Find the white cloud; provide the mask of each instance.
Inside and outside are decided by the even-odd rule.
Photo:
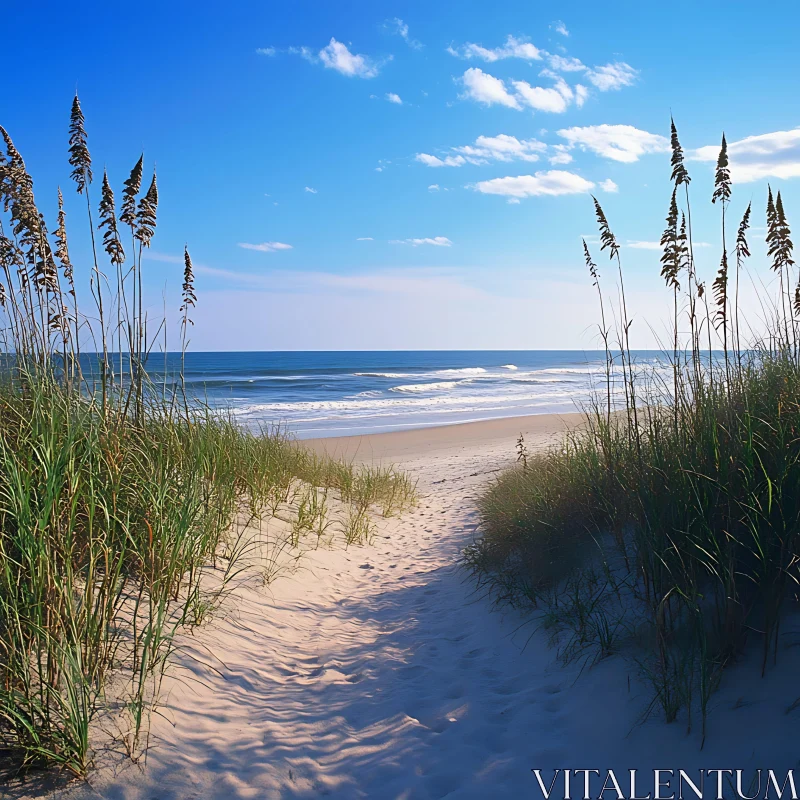
[[[466,89],[461,99],[471,99],[488,106],[497,104],[520,110],[527,107],[540,111],[554,113],[563,113],[572,103],[581,108],[589,94],[585,86],[579,84],[573,89],[560,75],[549,70],[543,70],[540,74],[553,80],[555,84],[551,87],[533,86],[526,81],[510,80],[514,92],[509,91],[504,81],[477,68],[469,68],[459,80]]]
[[[572,162],[573,158],[569,151],[569,145],[557,144],[552,146],[552,150],[555,151],[553,155],[549,156],[549,160],[551,164],[567,164]]]
[[[358,241],[372,241],[374,240],[373,237],[359,237],[355,240]]]
[[[387,21],[384,24],[384,28],[395,34],[400,36],[412,49],[420,49],[423,47],[422,43],[409,37],[409,26],[401,19],[396,17]]]
[[[503,81],[489,74],[485,73],[480,68],[469,68],[464,73],[460,80],[466,90],[464,96],[488,106],[497,104],[520,110],[521,107],[517,99],[508,92]]]
[[[478,58],[490,63],[509,58],[519,58],[529,61],[539,61],[546,58],[550,68],[558,72],[583,72],[591,83],[602,92],[619,89],[634,84],[640,72],[626,62],[616,61],[590,68],[576,57],[553,54],[538,48],[526,40],[508,36],[505,45],[491,49],[472,43],[467,43],[459,47],[450,46],[446,49],[451,55],[465,59]],[[563,23],[558,22],[555,31],[565,36],[570,35]],[[586,98],[586,87],[581,87],[581,95],[577,103],[580,107]],[[504,104],[514,107],[512,103],[506,101]]]
[[[365,55],[352,53],[346,45],[332,37],[328,45],[315,54],[309,47],[289,47],[287,52],[298,55],[312,63],[322,63],[325,68],[333,69],[349,77],[373,78],[378,74],[380,65]]]
[[[288,53],[300,56],[311,63],[318,63],[319,58],[309,47],[303,46],[301,47],[289,47],[287,50]]]
[[[315,189],[307,186],[303,190],[308,193],[317,194],[318,192],[319,191]]]
[[[398,94],[389,92],[385,96],[386,100],[394,104],[402,105],[404,103]]]
[[[415,160],[416,160],[430,167],[446,167],[444,166],[457,167],[461,166],[467,161],[461,156],[448,156],[443,159],[436,156],[424,153],[420,153],[415,155]]]
[[[256,53],[261,55],[268,56],[275,56],[277,52],[276,48],[272,47],[268,47],[266,48],[257,48]]]
[[[579,146],[583,149],[589,150],[599,155],[619,162],[630,163],[637,161],[641,155],[669,151],[669,141],[664,137],[641,130],[629,125],[613,125],[604,124],[596,126],[574,127],[557,131],[558,135],[567,140],[570,147]]]
[[[433,184],[428,186],[428,190],[431,191],[439,191],[441,187],[437,184]]]
[[[475,158],[507,162],[517,159],[534,162],[539,159],[539,153],[544,152],[547,147],[544,143],[534,139],[520,140],[513,136],[505,134],[500,134],[494,137],[480,136],[475,140],[474,145],[454,148],[456,151]]]
[[[521,198],[535,196],[547,195],[554,196],[568,194],[588,193],[594,187],[593,183],[576,174],[560,170],[539,171],[532,175],[525,175],[514,177],[507,177],[478,182],[471,187],[482,193]]]
[[[633,84],[638,76],[638,71],[624,62],[614,62],[601,66],[597,66],[587,71],[587,79],[601,91],[617,90],[624,86],[628,86]]]
[[[489,63],[508,58],[518,58],[530,61],[541,60],[543,52],[524,38],[519,39],[509,34],[504,45],[491,49],[472,43],[467,43],[457,48],[450,46],[445,50],[453,56],[465,59],[479,58]]]
[[[555,113],[564,113],[574,98],[573,91],[562,78],[557,77],[555,86],[550,88],[532,86],[524,81],[511,81],[520,99],[527,105],[536,110]]]
[[[453,244],[449,238],[441,236],[430,238],[412,238],[401,240],[390,240],[389,244],[408,244],[414,247],[422,245],[427,245],[449,247]]]
[[[379,166],[375,168],[375,171],[382,172],[384,169],[384,167],[380,166]]]
[[[539,153],[546,151],[547,145],[535,139],[521,140],[506,134],[501,134],[492,137],[480,136],[475,140],[474,144],[451,148],[456,155],[448,155],[443,158],[424,153],[416,154],[415,159],[420,162],[430,167],[441,167],[445,166],[460,167],[467,163],[476,164],[485,164],[491,161],[509,162],[517,159],[530,162],[539,160]]]
[[[569,37],[569,32],[564,22],[560,20],[557,20],[550,26],[555,32],[566,37]]]
[[[738,141],[728,143],[728,152],[732,179],[736,182],[746,183],[769,177],[786,179],[800,176],[800,127],[787,131],[780,131],[748,137]],[[693,160],[716,162],[719,152],[719,144],[700,148],[690,155]]]
[[[265,242],[259,244],[241,243],[237,244],[240,248],[262,252],[273,252],[293,249],[292,245],[280,242]]]
[[[617,184],[611,179],[607,179],[600,182],[599,186],[604,192],[613,193],[617,193],[619,188]]]
[[[568,57],[552,54],[548,55],[548,62],[551,69],[564,72],[571,72],[584,71],[588,68],[578,59],[573,57]]]

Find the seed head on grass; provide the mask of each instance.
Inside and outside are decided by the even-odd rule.
[[[140,242],[143,247],[149,247],[150,243],[155,231],[156,223],[156,214],[158,202],[158,192],[155,171],[150,185],[144,197],[141,198],[136,215],[136,225],[135,238]]]
[[[141,188],[142,177],[143,173],[143,156],[142,154],[133,168],[128,179],[124,181],[123,198],[119,221],[132,227],[136,224],[136,198]]]
[[[33,190],[33,181],[22,158],[6,130],[0,126],[0,131],[6,147],[7,158],[0,171],[0,189],[2,193],[4,210],[10,211],[12,230],[21,247],[35,248],[39,246],[41,232],[40,227],[40,215],[36,206]]]
[[[56,256],[59,260],[64,268],[71,268],[71,264],[68,249],[66,226],[66,215],[63,208],[63,195],[59,186],[58,191],[58,203],[57,228],[53,233],[57,244],[55,252]]]
[[[777,241],[778,231],[777,217],[773,195],[770,184],[768,186],[768,194],[766,210],[767,228],[766,241],[768,246],[769,254],[772,255],[772,249]],[[775,269],[774,263],[772,268]]]
[[[749,203],[740,223],[737,232],[735,247],[735,251],[738,263],[742,263],[743,259],[750,256],[749,246],[746,237],[746,233],[750,225],[751,203]]]
[[[66,215],[63,208],[63,196],[59,186],[58,193],[58,204],[57,227],[53,234],[56,241],[56,246],[55,255],[58,259],[62,267],[63,273],[68,285],[67,291],[75,298],[75,292],[73,270],[69,255],[68,248],[66,225]]]
[[[197,299],[194,288],[194,277],[192,261],[187,247],[185,247],[184,258],[184,281],[182,287],[182,304],[179,310],[187,315],[185,318],[189,324],[194,324],[192,320],[188,317],[188,311],[190,307],[195,307]]]
[[[678,236],[678,247],[680,263],[680,269],[689,270],[691,263],[687,229],[687,224],[685,214],[681,212],[681,223]]]
[[[779,273],[783,268],[791,266],[795,263],[792,258],[793,250],[793,244],[791,240],[791,233],[785,213],[780,192],[778,192],[774,203],[770,187],[768,195],[767,217],[768,227],[766,239],[768,246],[768,254],[772,259],[772,269]]]
[[[597,286],[599,275],[596,264],[593,261],[585,239],[582,239],[583,245],[585,262],[593,281],[593,286]]]
[[[667,286],[676,289],[680,288],[678,277],[681,266],[681,249],[678,234],[678,209],[676,197],[677,186],[673,190],[668,214],[666,219],[667,225],[661,237],[660,244],[664,248],[661,260],[662,267],[661,276],[665,279]]]
[[[57,292],[58,284],[57,271],[50,244],[46,237],[45,221],[43,215],[39,214],[34,231],[36,239],[32,239],[29,257],[31,261],[31,276],[39,287],[47,292]]]
[[[598,224],[600,230],[601,250],[609,249],[609,258],[618,257],[620,248],[614,235],[610,228],[608,221],[603,210],[595,196],[592,197],[595,207],[595,211]]]
[[[684,164],[684,156],[682,148],[680,144],[676,127],[673,119],[671,116],[671,147],[672,153],[671,162],[672,170],[671,179],[677,187],[682,184],[688,185],[691,180]]]
[[[728,160],[726,139],[723,133],[716,169],[714,191],[712,195],[712,204],[719,200],[724,203],[730,201],[731,191],[731,179]]]
[[[6,130],[0,126],[0,133],[5,143],[7,155],[0,164],[0,189],[3,209],[10,212],[11,228],[16,241],[14,247],[16,251],[24,250],[24,259],[27,263],[27,270],[16,257],[14,261],[19,267],[18,273],[21,285],[27,285],[29,278],[41,289],[53,292],[57,287],[57,275],[51,247],[47,237],[47,228],[43,216],[37,208],[33,192],[33,181],[22,158]]]
[[[91,183],[93,178],[91,167],[91,158],[87,142],[87,135],[85,129],[85,120],[77,93],[73,101],[70,119],[69,134],[69,162],[73,169],[71,176],[76,183],[78,193],[83,193],[87,185]]]
[[[7,131],[0,125],[0,132],[6,148],[6,156],[3,161],[0,173],[0,187],[5,196],[4,207],[8,211],[8,196],[16,193],[22,184],[32,191],[32,180],[27,172],[24,161]]]
[[[715,321],[718,327],[726,325],[727,321],[727,298],[728,276],[728,265],[727,252],[723,251],[720,267],[712,287],[713,293],[717,307],[715,315]]]
[[[778,191],[776,203],[776,211],[781,249],[780,256],[783,264],[787,266],[791,266],[795,263],[792,258],[793,244],[791,240],[791,231],[785,213],[781,193]]]
[[[107,172],[104,170],[101,201],[99,205],[100,215],[100,222],[97,229],[106,228],[103,237],[103,244],[112,264],[118,266],[124,262],[125,254],[118,233],[113,191],[108,180]]]

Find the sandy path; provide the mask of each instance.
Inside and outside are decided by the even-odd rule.
[[[636,727],[649,696],[626,661],[612,657],[580,675],[577,667],[562,668],[542,634],[511,610],[495,612],[455,563],[473,534],[476,522],[473,500],[494,470],[512,460],[515,431],[458,447],[449,440],[438,447],[410,448],[402,464],[418,476],[422,498],[419,508],[399,519],[383,520],[374,547],[310,553],[298,574],[278,579],[269,592],[251,587],[239,590],[233,611],[184,638],[173,677],[166,681],[168,708],[153,723],[154,742],[145,768],[122,762],[119,771],[106,764],[92,778],[92,787],[71,788],[68,796],[160,800],[199,798],[494,798],[541,797],[530,768],[736,768],[792,766],[796,760],[797,712],[785,714],[798,664],[797,656],[783,658],[768,681],[757,680],[754,663],[738,667],[717,695],[706,747],[701,752],[697,735],[655,719]],[[529,447],[553,440],[557,425],[530,431]],[[378,443],[387,455],[397,443]]]

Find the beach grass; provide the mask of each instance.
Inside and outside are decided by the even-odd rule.
[[[16,765],[57,765],[77,775],[86,775],[92,760],[92,725],[100,713],[116,712],[119,737],[132,758],[138,759],[147,749],[147,721],[179,629],[208,619],[231,581],[250,563],[245,529],[289,506],[297,518],[265,556],[264,580],[272,579],[280,566],[277,553],[339,541],[344,546],[369,542],[376,514],[392,515],[414,503],[415,486],[407,475],[390,467],[358,466],[311,453],[279,429],[255,431],[238,426],[230,415],[213,411],[186,394],[182,370],[162,386],[152,385],[147,374],[148,357],[164,335],[164,321],[148,319],[142,296],[142,253],[155,234],[158,197],[155,174],[143,192],[143,161],[140,157],[124,185],[119,214],[105,174],[97,216],[89,199],[92,174],[83,114],[76,96],[72,110],[68,153],[77,192],[85,196],[92,243],[91,314],[81,314],[69,252],[63,194],[58,192],[58,219],[52,235],[34,198],[33,181],[9,134],[0,128],[6,151],[0,150],[0,193],[6,217],[0,221],[0,306],[3,361],[0,371],[0,751],[10,752]],[[186,350],[196,296],[191,258],[185,251],[180,329],[182,353]]]
[[[540,607],[567,657],[586,656],[594,660],[617,650],[623,639],[640,644],[630,652],[654,691],[650,711],[660,707],[668,722],[683,714],[689,728],[698,717],[704,732],[709,700],[725,668],[748,648],[760,648],[763,673],[777,656],[781,619],[792,605],[800,577],[800,351],[797,344],[800,298],[789,227],[780,195],[767,197],[767,241],[774,288],[763,288],[762,307],[769,311],[767,332],[742,346],[738,285],[749,251],[750,205],[744,212],[730,255],[725,247],[731,188],[725,139],[721,147],[712,198],[722,208],[723,252],[711,292],[697,274],[692,248],[688,175],[673,123],[673,189],[663,240],[662,274],[674,301],[674,336],[658,370],[638,365],[630,352],[620,249],[603,209],[595,200],[601,248],[609,252],[619,280],[615,331],[604,327],[611,303],[600,290],[600,274],[585,242],[585,260],[600,295],[607,384],[586,410],[584,425],[568,434],[561,446],[530,456],[521,441],[517,466],[501,474],[480,499],[481,535],[465,552],[465,563],[503,600]]]

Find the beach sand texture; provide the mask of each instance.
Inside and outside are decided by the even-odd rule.
[[[705,746],[679,722],[668,726],[658,714],[639,724],[652,696],[629,661],[615,655],[582,672],[579,665],[562,666],[538,622],[507,607],[494,608],[457,564],[460,553],[476,533],[475,496],[498,469],[513,463],[515,438],[523,431],[530,450],[557,442],[566,426],[579,424],[579,415],[541,416],[318,442],[309,445],[365,461],[394,461],[419,478],[420,506],[398,518],[378,519],[379,533],[372,547],[309,552],[296,573],[279,578],[268,588],[241,586],[211,622],[180,638],[174,664],[164,682],[164,705],[152,721],[152,746],[144,766],[101,752],[89,785],[73,785],[55,796],[134,800],[312,798],[507,798],[542,797],[530,769],[578,768],[607,769],[796,768],[798,711],[787,713],[800,664],[799,628],[786,627],[778,664],[761,680],[757,653],[728,672],[713,700]],[[26,796],[18,785],[13,797]]]

